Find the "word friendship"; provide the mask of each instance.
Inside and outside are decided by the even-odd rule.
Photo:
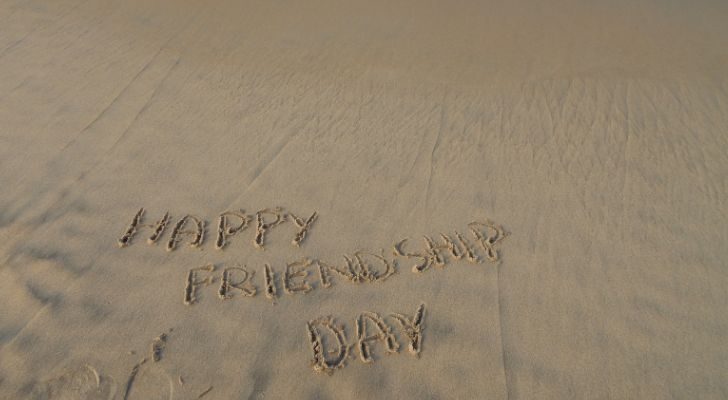
[[[481,263],[483,258],[491,262],[498,262],[499,255],[495,247],[507,235],[501,227],[490,222],[472,222],[469,227],[479,247],[475,247],[459,231],[452,235],[441,233],[438,241],[427,235],[423,237],[423,247],[416,251],[403,249],[410,239],[403,239],[393,245],[392,255],[388,257],[383,250],[376,252],[358,250],[348,254],[343,254],[341,262],[335,263],[318,258],[305,257],[286,264],[282,272],[278,271],[268,263],[264,264],[261,275],[263,281],[255,278],[255,270],[243,264],[236,264],[227,267],[223,265],[220,273],[214,263],[190,269],[187,274],[184,295],[184,303],[190,305],[197,301],[197,293],[199,289],[219,282],[218,297],[223,300],[239,297],[255,297],[262,285],[266,297],[275,303],[281,291],[277,288],[282,287],[282,292],[289,295],[305,294],[319,288],[331,288],[334,277],[356,284],[361,284],[385,281],[397,272],[400,258],[415,260],[411,270],[416,273],[422,273],[433,266],[443,268],[454,260],[466,259],[469,263]]]

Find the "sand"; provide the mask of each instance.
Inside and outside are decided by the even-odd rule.
[[[728,4],[722,1],[595,1],[365,2],[32,0],[0,3],[0,399],[723,399],[728,398],[728,28]]]

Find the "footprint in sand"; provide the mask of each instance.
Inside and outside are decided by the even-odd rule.
[[[56,378],[52,379],[41,384],[33,392],[32,399],[37,400],[109,400],[113,398],[116,392],[116,386],[113,380],[107,377],[100,375],[94,367],[87,365],[81,365]]]

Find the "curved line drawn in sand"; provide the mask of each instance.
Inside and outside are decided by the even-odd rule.
[[[351,345],[347,342],[345,325],[336,325],[332,316],[318,317],[306,323],[307,331],[313,355],[311,366],[317,372],[324,372],[330,375],[336,370],[344,367],[349,354]],[[400,346],[390,325],[377,313],[366,311],[361,313],[355,318],[356,336],[355,344],[361,361],[365,363],[373,363],[375,360],[369,345],[378,342],[384,342],[386,354],[399,354]],[[422,336],[425,313],[425,305],[421,303],[412,317],[396,313],[388,315],[389,317],[399,322],[403,333],[409,340],[409,352],[419,358],[421,350]],[[376,333],[370,334],[368,326],[376,327]]]
[[[147,362],[147,358],[143,358],[141,361],[134,365],[127,380],[127,383],[125,389],[123,400],[127,400],[134,381],[138,373],[141,366]]]
[[[148,364],[150,358],[154,364],[160,362],[168,340],[168,334],[172,332],[172,327],[166,332],[162,333],[151,341],[150,352],[149,357],[144,357],[132,367],[126,382],[122,400],[132,400],[152,398],[159,399],[164,398],[171,399],[173,396],[173,382],[169,375],[161,368],[152,364]],[[143,387],[137,391],[141,394],[131,395],[139,385]],[[183,384],[181,375],[179,378],[180,384]],[[130,354],[134,354],[133,350]]]
[[[148,359],[144,358],[132,367],[129,375],[122,400],[141,400],[150,398],[161,399],[165,398],[169,400],[173,399],[174,390],[172,380],[167,373],[158,367],[152,367],[147,364]],[[142,389],[137,388],[142,385]],[[144,365],[148,366],[143,369]]]
[[[208,394],[213,390],[213,386],[211,386],[209,387],[201,393],[200,393],[196,399],[196,400],[200,400],[201,399]]]
[[[31,393],[31,399],[36,400],[110,400],[114,398],[116,393],[116,385],[112,379],[101,375],[92,365],[84,364],[70,370],[58,377],[47,381],[35,387]]]
[[[300,247],[314,223],[318,218],[318,212],[314,211],[309,217],[305,219],[286,211],[281,207],[261,209],[253,214],[246,214],[244,210],[232,211],[225,211],[217,216],[217,234],[214,246],[218,251],[225,248],[230,238],[245,230],[255,220],[256,229],[253,241],[254,248],[264,249],[266,233],[273,228],[290,220],[296,226],[297,230],[291,242],[293,246]],[[170,214],[166,211],[161,219],[152,224],[143,224],[146,211],[142,206],[134,216],[121,237],[117,241],[118,246],[122,248],[131,245],[134,238],[141,228],[148,228],[152,230],[151,236],[147,239],[147,243],[151,245],[156,244],[164,233],[167,226],[171,220]],[[176,223],[166,247],[169,252],[175,250],[181,235],[194,235],[189,245],[193,247],[201,247],[204,240],[205,227],[208,223],[204,219],[188,214]],[[193,230],[182,230],[191,218],[196,224]],[[233,217],[239,221],[238,225],[230,224]],[[273,216],[274,220],[266,221],[266,216]]]

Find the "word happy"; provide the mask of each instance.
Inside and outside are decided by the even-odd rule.
[[[281,207],[264,209],[251,214],[246,214],[243,210],[235,211],[227,211],[218,215],[217,233],[214,247],[219,250],[223,249],[231,238],[242,232],[254,221],[255,232],[252,242],[255,248],[263,249],[266,233],[272,229],[290,220],[295,224],[296,229],[291,242],[294,246],[300,246],[317,217],[317,212],[313,212],[308,218],[299,217],[289,212],[285,212]],[[174,251],[185,237],[189,239],[189,246],[194,248],[201,247],[205,241],[206,221],[198,216],[187,214],[180,218],[174,225],[170,236],[166,243],[166,251]],[[132,219],[130,224],[118,242],[119,247],[128,247],[141,228],[149,228],[153,233],[147,239],[147,244],[155,244],[160,241],[172,219],[169,212],[165,212],[160,219],[150,224],[144,223],[145,209],[141,208]]]

